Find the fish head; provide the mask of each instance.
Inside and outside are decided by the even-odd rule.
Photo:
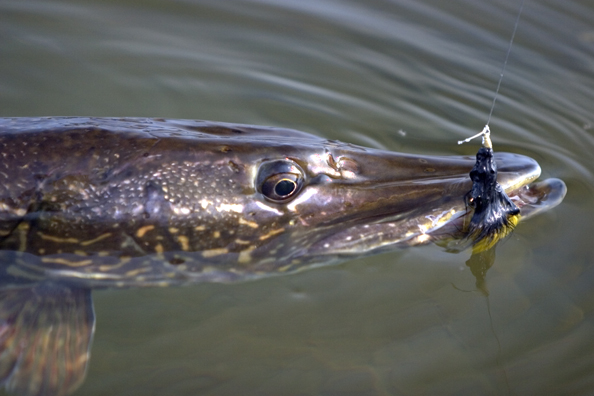
[[[294,143],[281,149],[267,151],[278,154],[265,156],[253,166],[253,206],[259,209],[250,211],[253,223],[270,231],[260,236],[270,240],[270,245],[252,255],[269,254],[270,258],[260,257],[260,261],[269,262],[274,266],[294,269],[309,263],[369,254],[404,246],[416,245],[450,238],[462,242],[466,236],[464,229],[472,210],[467,206],[465,198],[473,185],[468,175],[475,162],[474,156],[432,156],[405,154],[322,140],[301,145]],[[565,195],[563,182],[526,187],[540,175],[540,167],[535,160],[519,154],[497,153],[495,157],[499,168],[498,182],[516,203],[523,208],[524,216],[556,205]],[[458,250],[469,245],[465,242],[457,245]]]

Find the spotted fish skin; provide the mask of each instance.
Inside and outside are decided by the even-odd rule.
[[[228,282],[299,270],[316,263],[431,241],[435,231],[466,214],[464,196],[472,187],[468,174],[474,163],[473,157],[437,157],[401,154],[332,141],[294,130],[186,120],[57,117],[49,118],[0,118],[0,259],[7,274],[25,279],[60,279],[86,286],[146,286],[205,281]],[[499,183],[506,189],[516,188],[538,177],[540,169],[534,161],[521,155],[501,154]]]

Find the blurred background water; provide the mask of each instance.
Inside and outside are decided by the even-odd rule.
[[[594,4],[586,0],[527,0],[491,124],[495,150],[523,153],[539,160],[545,177],[560,177],[568,185],[568,195],[559,207],[523,224],[497,249],[497,258],[487,277],[488,297],[475,289],[475,280],[465,263],[470,253],[449,254],[434,246],[404,250],[298,274],[233,285],[206,284],[183,288],[99,291],[94,293],[98,323],[88,378],[76,395],[489,395],[592,394],[594,390],[594,298],[593,200]],[[84,115],[89,116],[136,116],[203,119],[296,128],[329,138],[398,151],[432,154],[475,154],[478,143],[457,146],[456,141],[478,132],[485,124],[520,2],[513,0],[369,0],[148,0],[141,2],[126,0],[0,0],[0,116]]]

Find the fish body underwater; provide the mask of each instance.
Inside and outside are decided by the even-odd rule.
[[[407,246],[447,240],[452,250],[468,247],[465,225],[470,217],[465,197],[473,186],[468,174],[475,162],[474,156],[429,156],[402,154],[332,141],[294,130],[189,120],[50,117],[46,118],[0,118],[0,378],[8,391],[24,395],[67,395],[84,380],[94,327],[91,288],[162,286],[206,282],[233,282],[298,271],[306,268]],[[526,218],[560,203],[566,192],[563,182],[554,178],[533,184],[541,172],[535,160],[517,154],[497,153],[498,182]],[[57,345],[67,345],[69,353],[64,355]]]

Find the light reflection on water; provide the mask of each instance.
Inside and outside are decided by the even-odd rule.
[[[544,176],[564,179],[569,191],[563,205],[524,224],[497,250],[497,260],[487,277],[488,298],[474,290],[474,279],[465,264],[469,254],[450,255],[435,247],[411,249],[293,275],[229,286],[204,285],[188,288],[94,292],[98,323],[89,376],[78,395],[238,394],[541,394],[546,393],[587,394],[594,385],[593,250],[591,246],[594,180],[592,175],[594,70],[594,7],[585,1],[550,0],[526,4],[491,125],[496,150],[523,153],[540,161]],[[142,5],[129,1],[0,1],[0,116],[75,115],[191,118],[292,127],[331,138],[400,151],[434,154],[474,154],[477,145],[457,146],[455,142],[483,128],[518,7],[515,1],[286,1],[152,1]]]

